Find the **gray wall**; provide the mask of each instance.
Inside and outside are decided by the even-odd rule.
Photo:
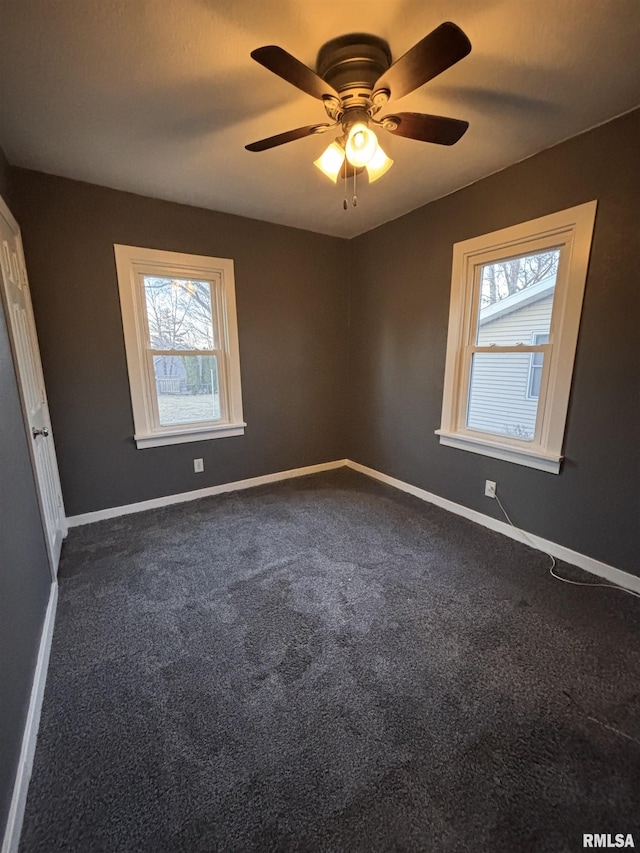
[[[43,621],[50,589],[50,576],[33,477],[3,308],[0,300],[0,666],[0,841],[2,837],[12,795]],[[0,149],[0,193],[7,204],[8,166]]]
[[[8,205],[9,203],[8,193],[9,187],[9,183],[10,167],[2,148],[0,148],[0,195]]]
[[[640,111],[633,112],[355,239],[361,274],[351,290],[350,382],[351,426],[348,454],[352,459],[488,515],[500,517],[498,505],[483,496],[485,478],[497,481],[499,494],[515,522],[530,531],[639,576],[640,482],[640,349],[639,345],[640,241],[640,172],[637,153],[640,140]],[[439,445],[434,430],[440,426],[453,243],[594,199],[599,201],[584,304],[565,443],[566,460],[558,476]]]
[[[15,169],[12,186],[25,247],[67,513],[72,515],[345,457],[344,424],[346,377],[347,282],[342,274],[343,242],[337,239],[272,224],[156,200],[65,179]],[[133,427],[113,250],[114,242],[235,259],[235,270],[244,410],[247,427],[245,436],[137,450],[132,440]],[[205,473],[193,474],[193,457],[204,457]]]

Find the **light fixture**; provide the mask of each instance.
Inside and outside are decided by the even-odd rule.
[[[360,122],[351,128],[345,147],[337,140],[331,143],[313,164],[336,184],[346,158],[353,168],[366,168],[370,184],[384,175],[393,164],[393,160],[389,158],[378,143],[374,132]]]
[[[375,134],[363,121],[359,121],[352,125],[349,131],[346,144],[346,156],[350,163],[357,168],[366,166],[374,155],[378,147],[378,142]]]
[[[264,138],[245,146],[249,152],[262,152],[310,136],[338,128],[335,140],[314,163],[334,184],[343,183],[346,196],[351,180],[353,188],[352,202],[356,207],[358,178],[367,169],[369,183],[378,180],[394,163],[379,146],[376,136],[378,128],[396,136],[446,146],[455,144],[468,129],[468,122],[459,119],[413,112],[388,113],[387,104],[393,98],[398,99],[412,92],[465,57],[471,50],[471,43],[463,31],[452,22],[444,22],[394,62],[388,43],[380,37],[360,32],[341,35],[326,42],[318,52],[315,72],[278,45],[265,45],[252,51],[251,56],[258,64],[298,89],[322,101],[329,122],[308,125]]]
[[[393,160],[387,156],[381,147],[377,145],[376,150],[371,158],[366,165],[369,182],[370,183],[376,180],[386,173],[393,164]]]
[[[325,150],[318,160],[314,161],[314,165],[318,168],[335,183],[337,183],[337,179],[345,159],[345,150],[337,141],[333,141]]]

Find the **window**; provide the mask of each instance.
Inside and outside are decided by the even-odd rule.
[[[442,444],[559,474],[574,359],[596,207],[596,201],[454,245],[450,314],[441,429],[436,431]]]
[[[244,434],[243,422],[233,261],[119,245],[114,245],[135,430],[134,438],[139,448]]]
[[[533,351],[530,356],[529,375],[527,386],[527,395],[528,399],[538,399],[539,397],[543,362],[543,353],[540,351]],[[532,335],[532,343],[534,346],[546,344],[550,341],[548,333],[533,332]]]

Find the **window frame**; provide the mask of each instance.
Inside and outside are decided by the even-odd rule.
[[[561,466],[564,436],[581,312],[597,204],[595,200],[562,211],[454,244],[450,306],[441,425],[436,431],[441,444],[558,474]],[[478,347],[471,339],[477,320],[481,267],[487,264],[552,249],[560,249],[548,344]],[[473,351],[497,352],[545,352],[534,438],[529,440],[470,429],[465,425]]]
[[[233,260],[115,244],[114,249],[134,424],[134,440],[138,449],[242,435],[246,426],[243,415]],[[218,356],[217,363],[221,418],[206,421],[162,426],[159,419],[156,386],[152,379],[154,354],[163,354],[150,347],[143,279],[145,275],[165,278],[178,278],[208,281],[211,289],[212,319],[215,346],[205,354]],[[203,354],[193,349],[183,353]]]

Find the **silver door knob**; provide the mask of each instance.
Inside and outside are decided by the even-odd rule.
[[[47,437],[49,434],[49,430],[45,427],[41,428],[43,429],[32,428],[32,434],[34,439],[38,437],[39,436]]]

